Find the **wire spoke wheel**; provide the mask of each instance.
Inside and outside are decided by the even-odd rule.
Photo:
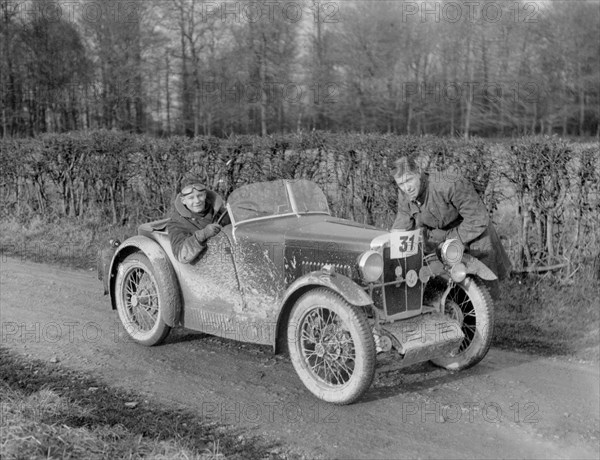
[[[455,284],[447,295],[444,306],[444,313],[460,324],[464,337],[454,356],[436,359],[432,361],[436,365],[453,370],[460,370],[468,368],[478,363],[487,353],[492,341],[494,321],[493,302],[487,289],[479,282],[472,278],[468,277],[463,282]]]
[[[165,324],[161,318],[161,299],[160,290],[149,260],[142,254],[136,253],[129,256],[120,264],[115,284],[117,309],[122,323],[128,334],[136,341],[146,345],[155,345],[164,340],[170,330],[169,326]]]
[[[324,401],[340,404],[349,404],[358,399],[371,384],[375,369],[375,348],[372,334],[366,316],[362,310],[354,308],[337,294],[325,288],[319,288],[310,291],[302,296],[296,303],[291,312],[287,331],[290,355],[293,365],[301,380],[312,393]]]
[[[355,364],[355,348],[349,331],[344,328],[341,318],[334,312],[326,308],[321,307],[310,311],[305,317],[301,327],[301,350],[306,363],[317,378],[331,385],[342,385],[348,382],[354,372]]]
[[[459,348],[458,353],[464,352],[471,344],[475,336],[477,319],[474,306],[466,294],[465,291],[459,288],[455,288],[451,290],[446,299],[445,306],[445,314],[459,323],[465,337],[461,343]]]
[[[141,268],[137,267],[133,267],[129,272],[125,274],[125,284],[124,301],[128,318],[138,327],[144,331],[148,331],[152,329],[159,317],[158,294],[156,287],[151,280],[150,275]]]

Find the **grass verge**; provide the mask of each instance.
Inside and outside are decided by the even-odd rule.
[[[223,459],[257,459],[300,458],[289,454],[273,453],[280,447],[267,444],[263,439],[246,434],[242,430],[211,423],[183,410],[174,410],[144,400],[140,395],[113,388],[89,376],[36,360],[25,360],[0,347],[0,457],[7,459],[43,459],[50,458],[73,459],[79,458],[94,459],[140,458],[169,459],[173,458],[210,460]]]
[[[99,225],[93,220],[83,222],[70,219],[61,219],[55,221],[36,216],[25,221],[12,217],[6,217],[0,221],[0,249],[2,257],[11,256],[19,259],[43,263],[49,263],[67,267],[87,269],[95,268],[98,249],[107,246],[110,238],[124,239],[135,234],[137,230],[137,226],[129,226]]]
[[[493,345],[504,349],[519,350],[542,355],[565,355],[588,361],[600,361],[600,282],[593,277],[591,267],[578,277],[565,280],[557,275],[531,276],[522,278],[514,277],[503,282],[502,288],[503,298],[496,303],[496,323]]]

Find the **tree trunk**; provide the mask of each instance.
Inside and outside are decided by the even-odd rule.
[[[183,8],[181,9],[180,32],[180,38],[182,58],[182,67],[181,76],[182,92],[181,96],[182,106],[182,130],[184,134],[191,134],[190,129],[191,114],[190,105],[190,96],[188,75],[187,50],[185,39],[185,25]]]
[[[197,81],[194,87],[194,89],[193,122],[194,120],[194,136],[199,136],[199,127],[200,119],[199,121],[200,113],[200,96],[197,84]],[[196,74],[196,71],[193,72]]]
[[[323,24],[321,20],[315,20],[316,33],[315,46],[316,49],[314,55],[315,57],[316,81],[312,83],[317,85],[317,93],[322,90],[323,80],[323,49],[322,30]],[[318,129],[324,129],[323,123],[324,119],[323,108],[319,97],[313,98],[314,112],[313,125]],[[320,4],[315,3],[315,8],[320,8]]]
[[[579,109],[579,135],[582,136],[584,135],[584,131],[585,111],[585,94],[583,86],[581,84],[579,98],[580,99],[579,104],[580,102]]]
[[[555,254],[553,240],[554,225],[553,218],[553,212],[549,210],[546,219],[546,249],[548,257],[548,264],[550,264],[554,258]]]
[[[114,190],[117,184],[113,183],[108,189],[109,194],[111,203],[111,209],[113,221],[113,225],[115,225],[118,223],[117,216],[117,212],[115,198]]]
[[[259,79],[261,87],[260,112],[260,122],[261,136],[267,136],[267,93],[266,62],[266,36],[262,33],[261,48],[259,58]]]
[[[165,81],[166,101],[166,109],[167,121],[166,132],[169,136],[171,132],[170,113],[170,98],[169,75],[169,56],[167,51],[166,58],[166,77]]]
[[[471,123],[471,117],[473,98],[473,89],[470,84],[468,90],[465,100],[465,109],[464,124],[463,135],[465,139],[469,139]],[[467,57],[466,61],[467,71],[469,82],[473,82],[474,67],[472,63],[472,48],[471,37],[469,36],[467,40]]]
[[[81,185],[80,190],[78,208],[78,217],[81,218],[83,217],[84,202],[85,196],[86,195],[87,185],[85,181],[83,181]]]
[[[142,67],[140,25],[140,21],[134,21],[136,33],[134,37],[134,45],[135,43],[134,56],[135,71],[134,78],[134,93],[135,121],[135,130],[137,133],[141,133],[145,131],[146,125],[144,106],[143,90]]]
[[[120,223],[123,224],[127,221],[126,216],[127,208],[125,205],[126,202],[125,197],[125,186],[126,185],[122,184],[120,189],[121,193],[121,204],[122,202],[121,211],[121,216]]]

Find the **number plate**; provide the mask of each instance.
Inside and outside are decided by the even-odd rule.
[[[392,231],[390,235],[390,258],[395,259],[406,258],[411,256],[417,254],[419,246],[420,234],[420,230],[415,230],[413,231]]]

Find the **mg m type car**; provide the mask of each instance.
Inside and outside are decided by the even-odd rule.
[[[182,327],[240,341],[268,345],[277,353],[288,352],[296,372],[309,391],[322,400],[338,404],[353,403],[370,387],[377,367],[402,367],[429,360],[447,369],[460,370],[474,365],[484,357],[491,343],[493,327],[493,303],[480,279],[495,279],[495,275],[482,263],[467,254],[459,240],[446,240],[433,254],[424,255],[421,231],[391,232],[331,216],[325,195],[317,185],[307,180],[280,180],[242,186],[229,196],[224,216],[229,222],[220,233],[208,241],[206,250],[191,265],[178,262],[171,251],[165,219],[141,225],[136,235],[101,252],[99,275],[126,331],[137,342],[150,346],[160,344],[174,327]]]

